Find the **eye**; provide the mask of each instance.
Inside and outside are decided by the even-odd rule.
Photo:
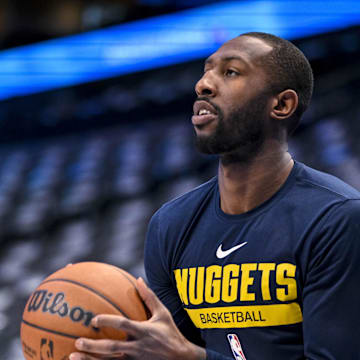
[[[229,77],[233,77],[239,75],[239,72],[232,69],[227,69],[225,72],[225,76]]]

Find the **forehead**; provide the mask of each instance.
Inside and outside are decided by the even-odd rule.
[[[248,65],[252,66],[256,64],[256,61],[260,59],[264,56],[271,52],[272,46],[266,43],[260,39],[248,36],[241,36],[228,41],[225,43],[213,54],[209,57],[210,61],[214,61],[221,60],[230,56],[238,57],[242,59]]]

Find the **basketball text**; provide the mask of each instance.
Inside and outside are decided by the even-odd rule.
[[[245,263],[239,264],[215,265],[174,269],[174,275],[179,295],[185,309],[196,326],[203,329],[210,328],[275,326],[298,323],[302,321],[302,314],[300,306],[296,301],[298,297],[298,289],[296,275],[296,265],[288,263]]]
[[[65,294],[61,292],[54,294],[45,290],[36,290],[32,295],[29,301],[27,308],[27,312],[34,312],[39,311],[64,318],[64,317],[68,317],[74,322],[81,322],[85,326],[89,328],[92,318],[96,315],[90,311],[84,310],[81,306],[77,306],[71,307],[68,302],[65,301]]]

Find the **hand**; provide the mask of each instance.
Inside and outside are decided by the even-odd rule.
[[[125,354],[125,359],[140,360],[206,360],[206,350],[190,342],[183,336],[176,326],[169,311],[146,285],[140,277],[137,281],[137,287],[141,297],[151,313],[151,318],[146,321],[134,321],[118,315],[99,315],[92,319],[92,325],[99,328],[104,327],[110,327],[127,332],[131,339],[126,341],[105,339],[97,340],[79,338],[75,344],[78,350],[88,353],[72,353],[69,360],[93,360],[106,358],[115,359],[123,359]]]

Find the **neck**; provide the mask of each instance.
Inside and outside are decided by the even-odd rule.
[[[244,162],[237,162],[233,163],[220,160],[219,171],[218,173],[221,209],[228,214],[239,214],[247,212],[262,204],[277,192],[286,180],[290,173],[294,163],[290,155],[287,151],[287,146],[279,143],[275,141],[271,141],[264,145],[261,151],[251,160]]]

